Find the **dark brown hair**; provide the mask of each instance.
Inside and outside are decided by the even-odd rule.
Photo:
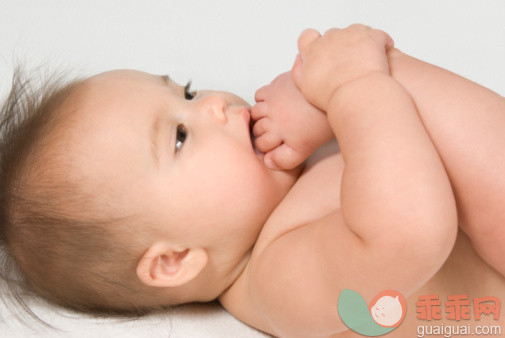
[[[91,212],[87,205],[96,204],[100,196],[87,193],[81,188],[85,181],[68,174],[74,164],[69,164],[64,150],[55,146],[54,140],[65,136],[65,130],[76,127],[71,114],[79,108],[80,93],[86,90],[85,80],[64,81],[62,76],[52,76],[36,85],[34,80],[29,78],[19,66],[14,73],[11,90],[1,108],[0,127],[0,229],[1,259],[0,276],[8,286],[16,301],[27,309],[22,294],[35,293],[56,304],[83,312],[105,314],[140,314],[161,308],[161,304],[156,304],[154,291],[140,282],[135,274],[137,261],[145,247],[139,240],[132,242],[133,233],[141,221],[132,215],[104,215]]]

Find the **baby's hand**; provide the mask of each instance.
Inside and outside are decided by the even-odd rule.
[[[255,122],[253,130],[256,140],[256,147],[265,154],[264,161],[269,168],[279,170],[288,170],[294,168],[300,164],[315,150],[321,145],[334,138],[334,135],[325,113],[310,104],[296,87],[290,72],[278,76],[270,84],[258,89],[255,95],[256,104],[252,107],[251,114]]]
[[[389,69],[387,57],[387,53],[394,45],[393,40],[385,33],[360,24],[356,24],[344,29],[330,29],[322,37],[315,29],[308,29],[302,32],[298,40],[299,54],[292,69],[294,81],[307,100],[323,111],[328,111],[328,104],[337,89],[347,83],[377,73],[389,74]]]

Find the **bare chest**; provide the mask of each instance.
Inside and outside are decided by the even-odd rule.
[[[288,194],[279,205],[267,221],[257,242],[255,251],[259,252],[273,240],[283,234],[320,218],[334,210],[340,208],[340,192],[342,175],[344,168],[344,161],[337,142],[332,141],[319,148],[306,162],[305,168],[302,174]]]
[[[332,141],[321,147],[306,161],[304,171],[290,191],[284,198],[271,215],[263,227],[254,247],[250,261],[244,271],[234,284],[224,293],[219,298],[222,305],[236,317],[252,326],[268,332],[270,325],[264,319],[257,307],[253,305],[255,301],[249,296],[250,272],[259,262],[258,258],[271,243],[284,234],[320,218],[340,207],[340,189],[344,163],[337,141]]]

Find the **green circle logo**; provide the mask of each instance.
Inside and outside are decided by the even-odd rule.
[[[381,292],[372,300],[368,307],[362,296],[353,290],[343,289],[339,296],[338,303],[338,312],[343,322],[352,330],[362,335],[369,336],[378,336],[386,334],[392,331],[401,324],[405,316],[406,310],[406,301],[402,294],[395,290],[386,290]]]

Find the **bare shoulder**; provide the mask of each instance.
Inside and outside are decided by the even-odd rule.
[[[352,247],[359,247],[356,237],[345,229],[339,229],[335,225],[336,210],[314,222],[296,228],[273,240],[261,253],[250,261],[249,290],[256,312],[261,313],[264,317],[269,326],[267,331],[277,336],[324,336],[346,330],[346,326],[340,321],[337,310],[338,292],[332,280],[332,271],[339,270],[345,271],[345,257],[338,258],[338,254],[332,260],[332,267],[326,265],[328,250],[325,246],[333,246],[332,251],[338,251],[343,252]]]
[[[246,268],[239,278],[230,289],[220,296],[220,303],[233,315],[244,322],[258,329],[275,336],[300,337],[327,336],[346,329],[340,320],[337,311],[338,294],[325,274],[324,254],[320,247],[322,238],[329,235],[325,230],[324,224],[328,223],[333,216],[329,215],[318,222],[300,226],[282,234],[264,246],[261,252],[253,254]]]
[[[356,291],[365,299],[371,299],[383,290],[394,289],[407,296],[416,291],[434,275],[445,259],[440,251],[428,252],[422,244],[407,238],[405,240],[393,238],[386,245],[374,243],[366,243],[346,226],[341,209],[336,209],[317,220],[289,231],[271,242],[250,264],[248,293],[255,312],[261,315],[267,326],[266,331],[277,336],[309,337],[316,336],[331,336],[345,332],[347,328],[338,315],[338,298],[342,289],[350,289]]]
[[[312,260],[303,250],[312,251],[308,249],[313,243],[309,240],[304,239],[308,233],[316,233],[316,227],[309,225],[340,206],[340,184],[344,166],[343,160],[337,141],[332,141],[321,147],[308,159],[303,173],[289,193],[272,214],[264,226],[254,248],[251,259],[243,273],[230,289],[220,297],[220,301],[229,312],[246,323],[269,333],[275,334],[270,324],[272,319],[265,313],[262,295],[268,295],[257,287],[256,283],[302,290],[304,283],[308,283],[309,279],[305,278],[302,284],[294,283],[287,285],[285,279],[295,278],[291,273],[295,271],[290,268],[276,269],[276,265],[286,266],[292,262],[296,264],[301,262],[301,258]],[[291,294],[299,293],[301,291],[287,291],[277,296],[289,298]],[[292,296],[292,304],[299,304],[300,299]],[[278,270],[276,273],[267,273],[268,270]],[[301,256],[292,260],[293,254]],[[304,246],[295,250],[293,246]],[[298,270],[302,275],[307,272]],[[303,309],[304,305],[296,307]]]

